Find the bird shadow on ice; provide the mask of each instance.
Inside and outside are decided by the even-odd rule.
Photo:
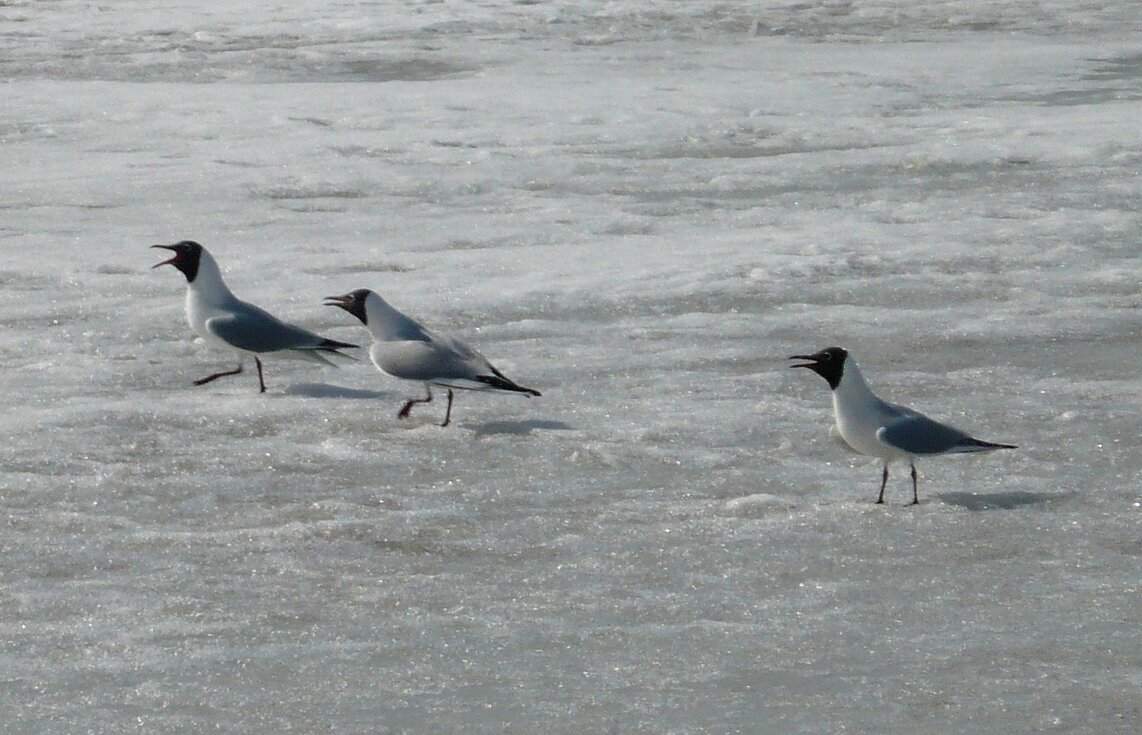
[[[389,394],[381,391],[358,389],[322,383],[302,383],[288,386],[281,392],[286,395],[319,398],[366,399],[374,399],[384,397]]]
[[[528,435],[537,430],[547,430],[552,431],[569,430],[574,427],[561,421],[535,419],[537,420],[507,421],[493,421],[477,424],[472,427],[477,438],[490,435],[503,434]]]
[[[1055,501],[1073,497],[1073,493],[1038,493],[1022,491],[1011,491],[995,493],[982,493],[962,492],[940,493],[937,497],[944,503],[961,507],[971,511],[1010,510],[1022,507],[1049,503]]]

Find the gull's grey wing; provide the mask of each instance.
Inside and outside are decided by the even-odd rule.
[[[906,453],[915,455],[936,454],[955,451],[971,438],[964,432],[933,420],[921,414],[914,413],[902,417],[878,430],[875,435],[881,443]]]
[[[496,390],[540,396],[538,391],[520,386],[500,372],[477,350],[453,337],[433,334],[433,341],[418,341],[414,340],[394,342],[387,341],[375,342],[370,349],[371,359],[381,370],[396,377],[423,382],[444,387],[479,391]]]
[[[376,342],[370,350],[373,360],[383,371],[400,378],[429,382],[441,379],[457,380],[472,379],[484,372],[485,361],[473,355],[459,352],[450,345],[435,341],[423,341],[413,340],[397,342]]]
[[[321,337],[300,327],[285,323],[260,309],[254,308],[225,316],[208,319],[205,324],[206,329],[219,338],[238,349],[255,353],[273,352],[288,349],[316,349],[322,341]]]

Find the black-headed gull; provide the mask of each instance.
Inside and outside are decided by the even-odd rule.
[[[448,401],[445,418],[441,426],[449,425],[454,389],[510,392],[539,397],[541,392],[516,384],[497,369],[478,351],[454,337],[432,331],[388,304],[382,297],[369,289],[359,289],[341,296],[328,297],[324,304],[341,308],[355,316],[368,328],[374,339],[369,352],[373,363],[382,371],[394,377],[423,383],[427,391],[426,397],[409,399],[398,413],[398,418],[407,418],[414,405],[432,401],[431,386],[447,388]]]
[[[808,361],[790,367],[811,369],[826,380],[831,388],[836,424],[842,439],[857,452],[883,460],[883,476],[877,503],[883,503],[889,463],[898,459],[907,459],[910,463],[914,495],[913,504],[918,503],[915,457],[954,453],[970,453],[1017,448],[1012,445],[988,442],[977,439],[960,430],[936,421],[912,409],[887,402],[876,396],[866,382],[857,365],[846,350],[839,347],[831,347],[810,355],[794,355],[790,359]]]
[[[233,370],[219,372],[195,381],[194,385],[202,385],[222,377],[242,373],[242,358],[246,355],[254,355],[261,393],[266,391],[260,354],[275,353],[331,364],[321,353],[342,355],[338,350],[358,346],[323,337],[300,327],[282,321],[260,308],[237,298],[225,284],[216,261],[204,247],[194,241],[182,241],[172,245],[156,245],[152,247],[173,251],[174,256],[157,264],[153,268],[169,264],[181,271],[187,279],[186,315],[191,328],[210,346],[239,353],[239,366]]]

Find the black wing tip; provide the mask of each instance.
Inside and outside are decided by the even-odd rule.
[[[524,387],[519,385],[507,378],[497,371],[495,375],[487,375],[477,376],[475,379],[492,387],[503,390],[522,393],[533,396],[540,397],[541,393],[534,389]]]
[[[1015,449],[1020,448],[1016,445],[991,442],[975,439],[973,438],[973,443],[977,446],[992,449]]]
[[[359,345],[337,341],[330,339],[326,339],[319,345],[319,349],[331,352],[336,352],[338,349],[359,348]]]

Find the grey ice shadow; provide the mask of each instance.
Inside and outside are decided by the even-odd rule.
[[[286,395],[316,398],[372,399],[384,397],[389,394],[379,391],[358,389],[321,383],[301,383],[286,387],[282,392]]]
[[[1047,503],[1072,497],[1072,493],[1037,493],[1022,491],[1010,491],[997,493],[983,494],[966,492],[938,493],[938,498],[947,504],[959,506],[972,511],[1003,510],[1010,510],[1022,507]]]
[[[544,420],[524,420],[520,421],[494,421],[478,424],[473,427],[476,437],[498,434],[512,434],[524,436],[531,434],[534,430],[569,430],[574,428],[562,421]]]

